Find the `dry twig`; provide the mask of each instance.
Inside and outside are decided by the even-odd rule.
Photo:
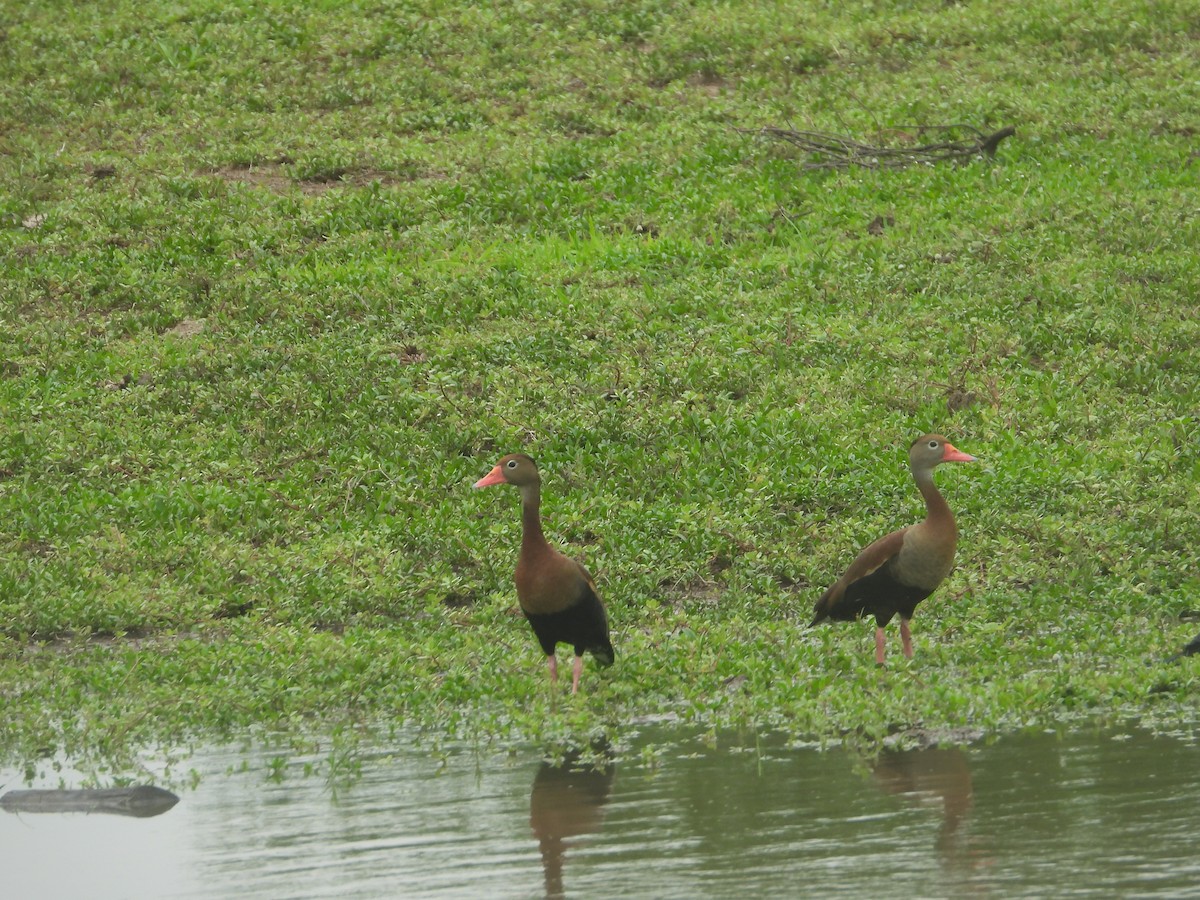
[[[946,161],[966,161],[980,155],[993,157],[1000,141],[1015,134],[1016,128],[1010,125],[989,135],[969,125],[937,125],[933,126],[914,126],[892,129],[893,132],[919,139],[939,135],[942,139],[912,146],[892,147],[870,145],[846,136],[812,131],[769,127],[742,131],[790,143],[813,155],[814,159],[804,164],[804,169],[837,169],[858,166],[875,169],[884,168],[900,168],[916,164],[930,164]],[[968,133],[970,138],[955,138],[962,132]]]

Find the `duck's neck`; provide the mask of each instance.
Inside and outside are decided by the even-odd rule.
[[[540,514],[540,486],[535,484],[521,486],[520,491],[522,510],[522,535],[521,556],[527,556],[543,551],[547,545],[542,529]]]
[[[947,503],[936,487],[933,477],[933,468],[913,470],[913,476],[920,492],[925,501],[927,514],[925,521],[928,527],[948,536],[952,539],[956,538],[957,532],[956,524],[952,513]]]

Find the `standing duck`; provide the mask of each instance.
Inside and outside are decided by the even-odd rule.
[[[504,483],[516,485],[520,491],[522,507],[522,542],[515,574],[515,582],[519,604],[546,655],[551,680],[557,680],[556,645],[560,642],[575,646],[572,693],[577,692],[582,671],[584,651],[590,652],[602,668],[614,662],[614,650],[610,640],[605,610],[596,593],[594,582],[586,569],[551,546],[543,535],[540,516],[540,476],[534,460],[525,454],[507,455],[485,476],[473,485],[476,489]]]
[[[1168,662],[1176,661],[1182,658],[1200,654],[1200,635],[1198,635],[1185,646],[1181,652],[1169,658]]]
[[[952,512],[934,483],[933,470],[942,462],[972,462],[975,458],[960,451],[939,434],[926,434],[912,444],[909,451],[910,469],[926,504],[926,518],[919,523],[891,533],[872,543],[861,552],[842,577],[817,600],[811,627],[828,619],[847,621],[873,615],[876,621],[875,644],[875,662],[883,666],[885,654],[885,625],[898,613],[904,655],[910,659],[913,654],[909,622],[917,605],[934,591],[952,569],[958,531]]]

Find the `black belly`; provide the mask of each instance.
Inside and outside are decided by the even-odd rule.
[[[837,620],[853,620],[873,615],[878,626],[883,627],[898,613],[902,619],[911,619],[917,605],[932,593],[931,589],[904,584],[893,577],[889,567],[884,566],[869,575],[850,584],[847,588],[841,600],[829,613],[830,618]]]
[[[552,655],[558,643],[573,645],[576,656],[582,656],[584,652],[591,652],[601,666],[611,665],[614,660],[614,650],[610,641],[606,616],[603,606],[594,593],[589,591],[579,601],[561,611],[548,614],[525,613],[545,655]]]

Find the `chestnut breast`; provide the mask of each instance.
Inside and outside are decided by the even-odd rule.
[[[522,552],[515,573],[515,581],[519,603],[525,612],[535,614],[547,614],[560,612],[579,601],[584,594],[590,580],[582,566],[562,554],[547,547],[544,552]]]
[[[927,528],[924,523],[906,529],[903,545],[893,564],[893,570],[897,579],[905,584],[932,589],[942,582],[952,570],[956,544],[956,533]]]

